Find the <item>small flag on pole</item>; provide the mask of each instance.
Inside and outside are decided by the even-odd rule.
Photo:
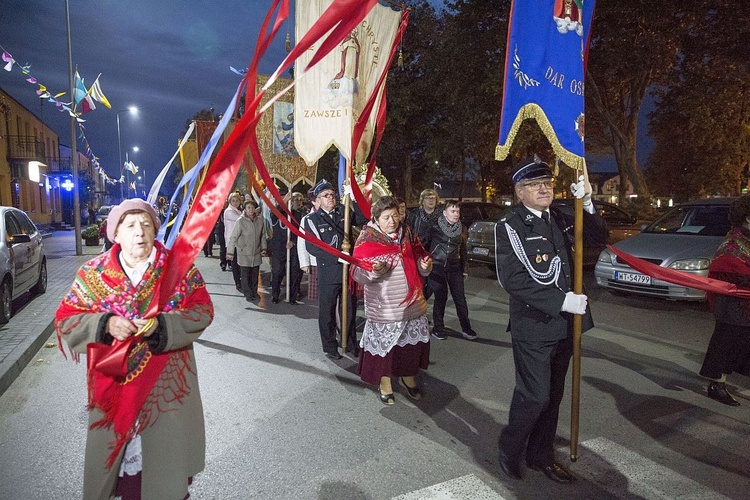
[[[99,83],[99,75],[88,91],[89,94],[93,99],[102,104],[106,107],[111,109],[111,105],[107,99],[102,92],[101,87]]]

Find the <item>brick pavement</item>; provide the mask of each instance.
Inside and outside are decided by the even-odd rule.
[[[48,286],[45,294],[37,296],[27,293],[14,301],[14,314],[9,323],[0,327],[0,396],[4,393],[53,333],[52,319],[55,311],[64,294],[69,290],[77,270],[82,264],[100,251],[101,247],[84,247],[82,256],[75,256],[75,251],[55,252],[47,251]]]

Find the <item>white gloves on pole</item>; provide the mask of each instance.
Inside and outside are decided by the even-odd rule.
[[[586,188],[586,183],[582,174],[578,179],[578,183],[571,183],[571,191],[574,197],[579,199],[583,198],[583,207],[588,213],[593,214],[595,213],[595,209],[592,202],[591,197],[591,189],[589,184],[587,193]]]
[[[576,314],[581,315],[585,314],[587,303],[587,296],[584,294],[576,294],[572,292],[567,292],[563,303],[560,311]]]

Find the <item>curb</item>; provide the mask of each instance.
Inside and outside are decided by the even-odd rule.
[[[22,353],[4,370],[0,370],[0,397],[5,392],[32,360],[34,356],[42,347],[54,332],[54,325],[51,321],[45,329],[36,336],[32,335],[27,336],[17,349]]]

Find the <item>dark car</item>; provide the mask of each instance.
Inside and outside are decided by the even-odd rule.
[[[499,218],[493,221],[485,221],[477,222],[470,227],[467,242],[467,253],[469,261],[487,264],[490,268],[495,269],[494,235],[496,222]],[[639,223],[637,217],[631,215],[616,205],[605,202],[595,201],[594,205],[607,223],[610,243],[616,242],[629,237],[639,232],[643,225]],[[583,263],[588,266],[594,265],[603,247],[594,247],[584,246]],[[574,207],[574,199],[555,199],[552,206],[563,206]]]

